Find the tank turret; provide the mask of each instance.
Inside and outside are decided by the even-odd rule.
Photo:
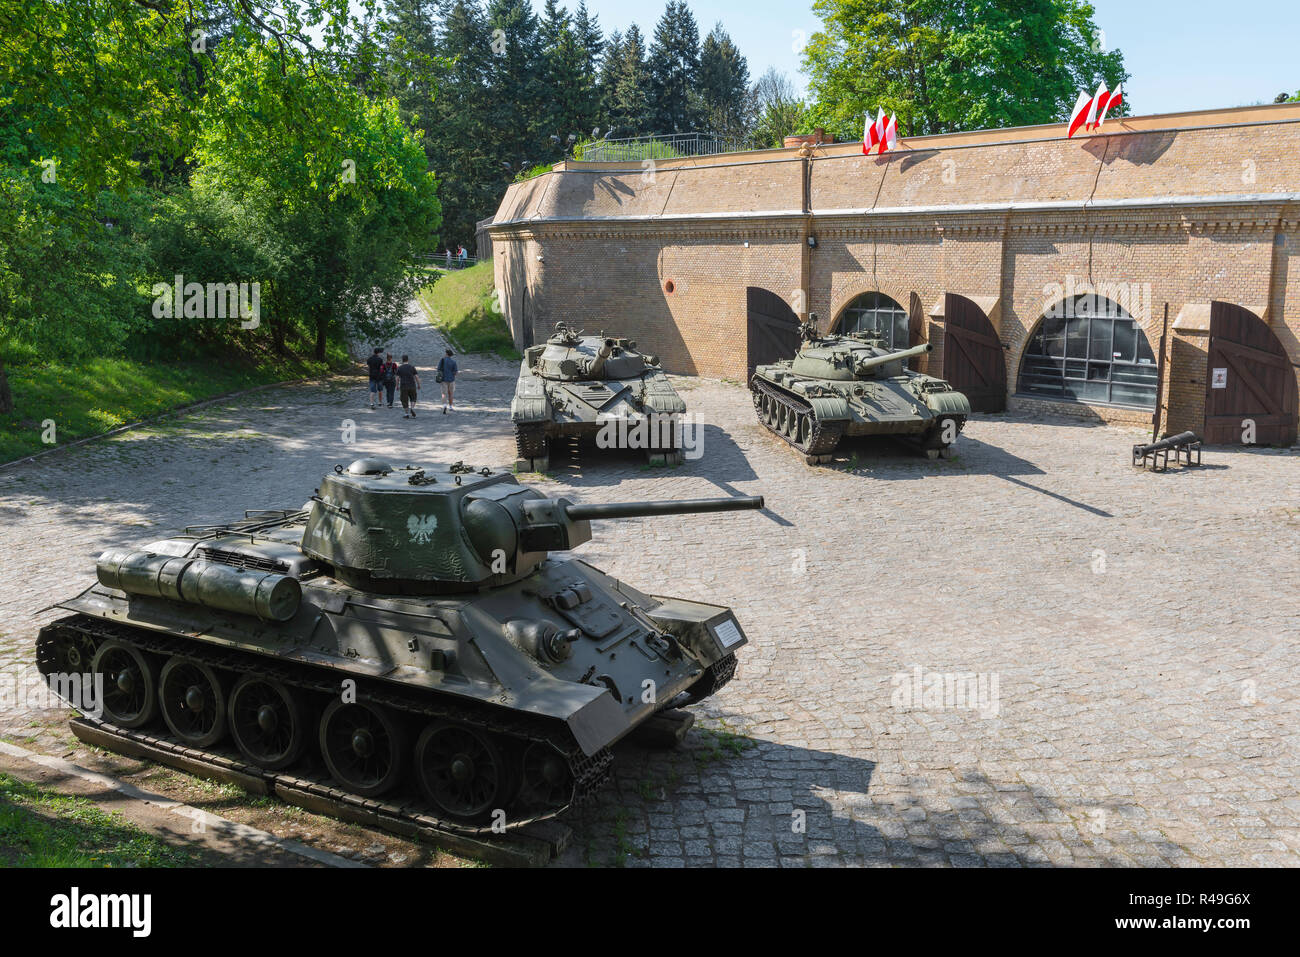
[[[301,546],[307,555],[332,567],[337,577],[355,586],[383,592],[409,594],[443,594],[470,591],[486,585],[504,585],[528,575],[553,551],[575,548],[591,539],[590,519],[598,519],[762,508],[762,497],[719,498],[673,502],[637,502],[612,505],[576,505],[563,498],[551,498],[518,483],[512,474],[484,469],[477,471],[458,463],[446,469],[396,468],[377,460],[360,460],[325,477],[312,501]]]

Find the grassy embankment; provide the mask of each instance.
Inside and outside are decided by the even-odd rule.
[[[23,364],[6,366],[15,412],[0,416],[0,462],[6,462],[110,430],[182,406],[232,392],[286,380],[322,375],[346,361],[340,355],[322,363],[264,355],[239,355],[171,362],[118,358],[95,358],[75,363]],[[53,443],[47,442],[49,420],[54,421]]]
[[[107,812],[84,798],[67,796],[0,773],[0,867],[174,867],[193,866],[200,861],[195,853],[168,844],[114,813]]]
[[[484,262],[462,270],[441,273],[436,281],[419,292],[419,301],[430,321],[462,352],[489,352],[508,359],[519,359],[520,355],[515,348],[503,315],[494,306],[493,263]]]

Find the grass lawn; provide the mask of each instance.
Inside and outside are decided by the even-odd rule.
[[[323,374],[329,371],[327,364],[299,360],[269,359],[229,361],[218,358],[189,362],[148,362],[124,358],[96,358],[74,364],[25,365],[5,366],[16,409],[11,415],[0,415],[0,462],[10,461],[61,444],[103,433],[124,424],[164,412],[175,407],[255,386]],[[54,421],[53,442],[46,442],[49,420]]]
[[[493,263],[484,262],[465,269],[443,273],[434,284],[421,289],[418,298],[431,322],[462,352],[490,352],[509,359],[519,359],[520,355],[516,349],[503,315],[494,308]]]
[[[107,812],[85,799],[63,795],[0,773],[0,867],[164,867],[193,866],[200,862],[199,854],[174,847],[127,821],[118,814]]]

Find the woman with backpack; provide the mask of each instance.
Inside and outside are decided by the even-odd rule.
[[[394,400],[394,394],[397,382],[397,363],[393,361],[393,356],[390,352],[381,368],[382,382],[386,393],[387,407],[392,409]]]

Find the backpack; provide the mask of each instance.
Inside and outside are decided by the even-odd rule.
[[[394,385],[396,381],[396,364],[385,364],[384,370],[383,381],[385,385]]]

